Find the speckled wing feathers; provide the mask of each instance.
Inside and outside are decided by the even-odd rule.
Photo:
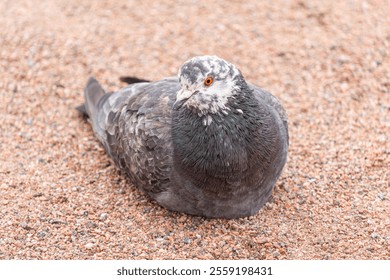
[[[133,84],[117,92],[105,96],[106,100],[102,103],[95,116],[91,116],[94,129],[99,138],[108,153],[114,161],[131,179],[136,186],[149,193],[159,192],[163,190],[168,179],[172,161],[171,157],[172,151],[170,127],[171,123],[171,110],[179,86],[176,78],[169,78],[158,82]]]

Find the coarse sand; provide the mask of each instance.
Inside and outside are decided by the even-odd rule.
[[[390,1],[292,1],[150,1],[2,0],[0,9],[0,259],[390,259],[390,31]],[[83,101],[82,92],[88,77],[93,75],[110,91],[125,86],[117,79],[124,74],[154,80],[176,74],[181,64],[193,55],[215,54],[235,64],[248,80],[270,91],[280,99],[289,114],[290,147],[287,165],[273,192],[273,199],[254,217],[231,220],[201,218],[164,210],[128,182],[111,163],[87,122],[82,119],[74,108]]]

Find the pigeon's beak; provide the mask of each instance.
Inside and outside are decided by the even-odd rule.
[[[196,93],[189,90],[183,89],[182,89],[178,91],[175,103],[174,104],[174,108],[175,108],[179,109],[192,95]]]

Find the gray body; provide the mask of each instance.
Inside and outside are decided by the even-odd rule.
[[[287,158],[288,142],[287,118],[284,110],[277,99],[269,93],[244,82],[239,97],[227,99],[227,109],[212,114],[202,115],[196,110],[176,102],[181,85],[178,77],[172,77],[157,82],[132,84],[114,93],[106,94],[96,80],[92,78],[88,81],[85,91],[85,108],[97,136],[116,165],[129,176],[133,184],[148,194],[161,205],[171,210],[209,217],[237,218],[256,214],[271,195],[273,187],[282,170]]]

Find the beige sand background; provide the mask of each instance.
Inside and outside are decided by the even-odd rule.
[[[390,2],[386,0],[362,1],[179,1],[151,1],[1,0],[0,8],[0,259],[390,259],[390,180],[389,176],[390,156]],[[190,57],[202,54],[216,54],[234,63],[240,68],[247,80],[257,84],[278,96],[289,113],[291,142],[289,158],[286,168],[274,191],[273,199],[255,216],[238,220],[206,219],[167,211],[149,199],[134,187],[114,168],[87,124],[73,108],[82,102],[82,91],[88,76],[95,75],[109,91],[125,86],[118,81],[120,75],[131,75],[154,80],[176,74],[180,65]]]

